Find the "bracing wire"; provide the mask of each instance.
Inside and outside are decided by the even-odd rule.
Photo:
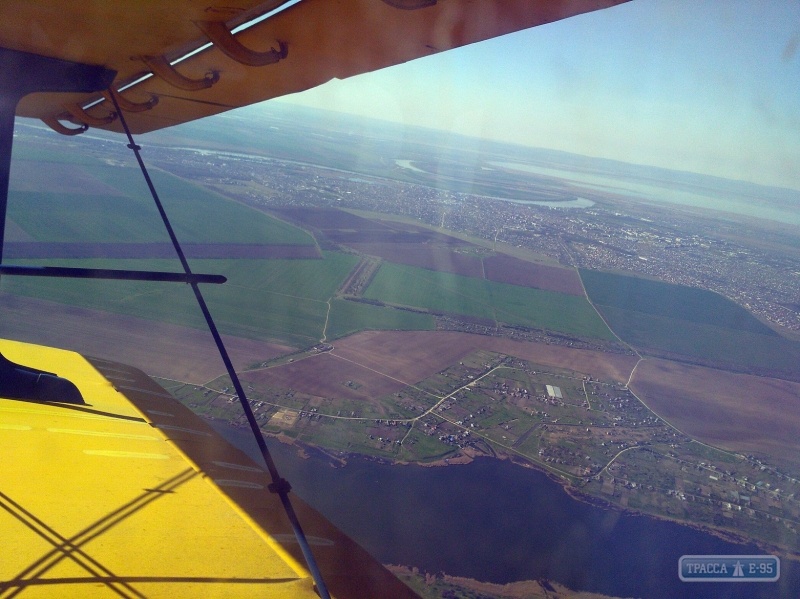
[[[233,365],[197,283],[192,281],[190,285],[209,328],[246,416],[254,436],[268,469],[272,482],[268,487],[271,492],[278,494],[304,556],[318,593],[322,599],[330,599],[329,593],[288,495],[291,486],[287,480],[281,477],[278,471]],[[128,146],[133,152],[176,252],[187,277],[193,274],[176,236],[140,154],[141,147],[136,145],[116,98],[116,94],[110,89],[110,96],[129,142]]]

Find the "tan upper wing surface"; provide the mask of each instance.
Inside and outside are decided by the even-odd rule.
[[[157,73],[121,93],[126,119],[135,133],[142,133],[197,119],[241,106],[308,89],[336,78],[341,79],[527,28],[619,4],[623,0],[304,0],[232,36],[231,30],[282,5],[281,0],[139,0],[122,2],[105,0],[4,0],[0,5],[0,46],[109,68],[118,71],[114,86],[117,90],[149,73]],[[70,94],[38,93],[25,97],[18,106],[17,115],[52,120],[59,119],[121,132],[119,120],[113,120],[111,102],[98,94]],[[209,42],[212,37],[215,44],[174,65],[170,63]]]

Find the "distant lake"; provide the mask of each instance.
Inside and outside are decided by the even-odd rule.
[[[411,170],[415,172],[419,172],[424,173],[425,171],[414,166],[411,160],[407,160],[395,159],[394,161],[396,165],[402,168]]]
[[[592,591],[615,596],[661,599],[725,598],[800,598],[800,569],[797,564],[782,559],[779,583],[681,583],[677,575],[678,559],[682,554],[762,554],[756,546],[729,543],[707,533],[666,521],[599,508],[575,500],[543,473],[491,458],[478,459],[469,465],[434,468],[383,465],[364,458],[350,458],[346,467],[332,469],[327,458],[314,451],[309,459],[299,458],[296,448],[268,441],[281,473],[292,483],[294,491],[382,562],[417,567],[423,570],[501,583],[545,577],[577,590]],[[250,434],[217,423],[217,431],[262,463]]]
[[[514,203],[529,205],[534,205],[545,206],[555,208],[587,208],[596,205],[594,201],[583,198],[577,198],[573,200],[557,201],[542,201],[515,199],[500,197],[493,197],[493,199],[497,199]],[[396,165],[404,169],[408,169],[416,172],[425,173],[427,172],[413,165],[411,160],[406,160],[394,159]],[[496,165],[509,164],[511,163],[490,163]]]
[[[749,200],[738,197],[728,197],[722,192],[698,188],[694,191],[672,186],[666,180],[662,185],[658,182],[644,183],[610,175],[594,174],[571,170],[554,168],[511,162],[494,162],[488,162],[493,166],[505,169],[557,178],[576,186],[598,191],[603,191],[640,199],[728,212],[767,219],[789,224],[800,224],[800,204],[795,211],[770,203],[770,198],[766,197]]]
[[[546,206],[556,208],[587,208],[596,205],[594,201],[583,198],[577,198],[573,200],[557,201],[543,201],[523,200],[519,200],[504,198],[495,198],[515,203],[530,205],[535,205]]]

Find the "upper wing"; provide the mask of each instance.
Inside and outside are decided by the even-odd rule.
[[[341,79],[516,31],[622,3],[627,0],[384,0],[303,0],[239,32],[239,28],[289,3],[278,0],[171,0],[123,2],[46,0],[6,0],[0,4],[0,46],[82,63],[102,65],[117,72],[114,89],[123,89],[122,106],[133,132],[143,133],[310,88],[336,78]],[[59,119],[121,132],[118,119],[114,121],[111,103],[98,94],[35,93],[24,98],[17,108],[17,115],[40,118],[57,127]]]

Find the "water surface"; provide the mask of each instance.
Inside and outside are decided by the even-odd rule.
[[[414,566],[428,572],[440,572],[499,583],[544,577],[564,584],[573,589],[598,592],[619,597],[645,597],[657,599],[724,598],[800,598],[800,568],[784,559],[779,583],[740,584],[722,583],[681,583],[677,574],[678,558],[684,554],[763,554],[756,546],[731,544],[705,532],[653,518],[623,514],[576,501],[542,473],[504,461],[484,458],[465,466],[427,468],[416,466],[392,466],[361,458],[348,459],[348,465],[334,470],[326,457],[313,453],[310,459],[299,458],[297,449],[269,440],[281,473],[289,480],[297,493],[382,562]],[[256,456],[258,450],[249,435],[222,425],[218,429],[228,439]]]
[[[660,202],[728,212],[748,216],[763,218],[789,224],[800,224],[800,204],[793,210],[771,202],[768,196],[747,199],[732,196],[720,191],[696,187],[692,190],[672,185],[668,182],[651,181],[647,183],[614,176],[609,174],[593,174],[575,170],[561,169],[520,163],[491,161],[491,165],[505,169],[557,178],[573,185],[590,190],[604,191],[642,200]]]

